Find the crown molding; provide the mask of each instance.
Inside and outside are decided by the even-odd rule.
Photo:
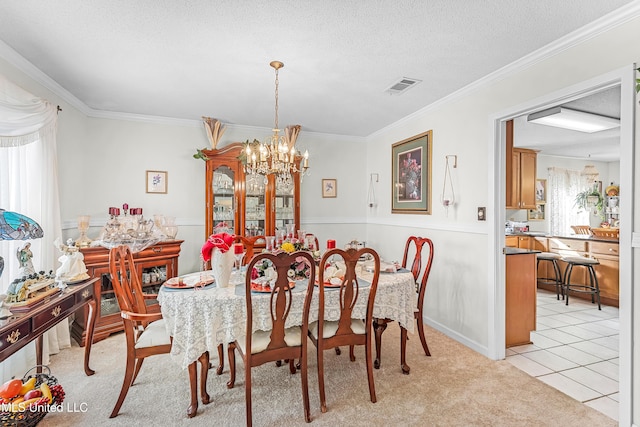
[[[88,116],[93,110],[72,94],[50,77],[39,69],[0,39],[0,57],[2,58],[32,79],[46,88],[83,113]]]
[[[385,127],[369,135],[367,139],[374,138],[396,128],[402,127],[414,119],[450,103],[468,96],[481,88],[506,78],[571,48],[640,16],[640,1],[636,0],[564,36],[531,53],[460,89]]]

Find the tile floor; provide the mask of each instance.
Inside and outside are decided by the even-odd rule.
[[[597,305],[577,298],[571,298],[567,307],[562,300],[557,301],[555,293],[538,289],[537,300],[537,330],[530,333],[533,344],[508,348],[506,352],[506,359],[515,366],[553,387],[618,421],[618,388],[619,319],[618,308],[603,305],[601,311],[597,310]]]

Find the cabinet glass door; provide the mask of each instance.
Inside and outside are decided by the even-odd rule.
[[[264,235],[266,223],[266,194],[267,180],[264,175],[254,174],[248,174],[245,179],[245,187],[246,191],[245,200],[245,225],[244,236],[251,236]]]
[[[213,215],[213,223],[214,227],[219,226],[225,226],[232,230],[234,229],[235,209],[234,185],[235,175],[233,170],[226,166],[222,166],[214,170],[212,183],[213,191],[213,199],[214,203],[212,211]]]
[[[285,184],[276,179],[275,184],[275,227],[278,229],[286,230],[286,224],[295,224],[294,205],[295,207],[294,184]]]

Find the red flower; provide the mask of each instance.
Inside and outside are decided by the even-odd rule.
[[[211,253],[214,248],[218,248],[221,252],[225,253],[229,250],[234,241],[236,236],[225,232],[220,234],[214,234],[209,237],[202,247],[201,251],[203,260],[208,262],[211,258]]]

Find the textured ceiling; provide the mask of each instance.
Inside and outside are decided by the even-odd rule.
[[[280,126],[299,123],[305,131],[365,137],[631,2],[627,0],[501,0],[479,1],[447,0],[341,1],[275,0],[265,1],[219,0],[55,0],[1,0],[0,5],[0,39],[88,107],[94,110],[196,120],[205,114],[231,124],[271,127],[274,119],[274,73],[268,62],[277,58],[286,64],[280,72]],[[384,91],[402,76],[423,81],[402,95],[390,95]]]

